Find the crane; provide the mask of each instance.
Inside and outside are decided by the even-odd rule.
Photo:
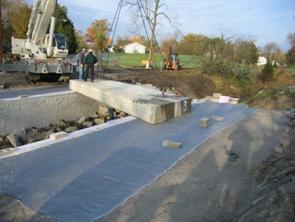
[[[27,72],[40,78],[40,74],[55,74],[64,75],[73,73],[73,65],[66,60],[68,54],[67,43],[65,35],[55,33],[55,25],[56,23],[55,12],[57,4],[57,0],[35,0],[33,4],[32,10],[28,26],[28,30],[26,35],[27,39],[20,39],[12,37],[12,54],[17,55],[21,58],[21,61],[25,63],[27,68]]]

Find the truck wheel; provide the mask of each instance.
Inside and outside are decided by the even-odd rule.
[[[25,77],[27,82],[30,84],[35,84],[39,79],[40,81],[40,75],[36,75],[29,72],[26,72],[26,77]]]

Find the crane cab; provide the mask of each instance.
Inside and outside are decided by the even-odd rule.
[[[51,54],[53,58],[66,58],[68,54],[68,50],[66,37],[64,34],[60,34],[56,33],[53,35],[52,42],[52,52]],[[47,34],[45,38],[45,48],[46,46],[46,49],[49,44],[49,34]]]

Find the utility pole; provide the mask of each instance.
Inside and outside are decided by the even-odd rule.
[[[3,58],[3,30],[2,15],[2,0],[0,0],[0,64],[2,64]]]

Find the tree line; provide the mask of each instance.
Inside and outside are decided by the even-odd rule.
[[[218,37],[209,37],[205,35],[190,33],[180,37],[179,33],[163,38],[158,48],[156,45],[156,39],[152,42],[144,36],[136,36],[118,37],[115,41],[111,39],[109,35],[110,31],[110,24],[107,19],[96,20],[91,24],[85,33],[75,29],[73,23],[69,17],[67,8],[58,4],[55,15],[57,19],[56,28],[56,32],[65,34],[67,38],[69,52],[74,53],[84,48],[92,47],[94,50],[103,51],[112,46],[115,52],[122,52],[125,45],[132,42],[138,42],[148,46],[148,52],[156,52],[167,53],[170,46],[176,52],[180,54],[193,55],[205,58],[210,63],[219,63],[223,61],[230,61],[241,64],[251,65],[256,63],[259,55],[263,55],[272,61],[283,63],[295,64],[295,33],[291,33],[288,37],[291,47],[286,54],[278,47],[276,43],[269,43],[263,48],[258,48],[254,41],[246,39],[230,37],[222,34]],[[25,0],[2,0],[3,20],[4,48],[7,52],[11,46],[11,36],[18,38],[26,38],[27,27],[31,12],[31,6],[28,5]],[[148,1],[146,0],[145,4],[142,4],[142,10],[146,7],[145,11],[150,11]],[[154,6],[159,5],[159,1],[155,0]],[[151,27],[154,21],[150,19],[149,23]],[[159,15],[164,13],[159,11]],[[128,1],[131,5],[132,1]],[[133,0],[134,7],[136,5]],[[168,19],[168,16],[164,14]]]

